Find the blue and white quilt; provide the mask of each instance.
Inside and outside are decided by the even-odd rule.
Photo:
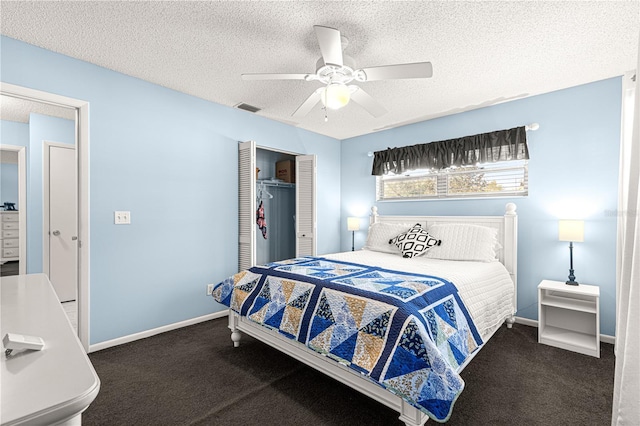
[[[454,285],[443,278],[396,271],[318,257],[302,257],[250,268],[224,280],[214,288],[213,298],[257,323],[272,329],[359,372],[440,422],[448,420],[454,403],[465,385],[458,373],[460,366],[483,342]]]

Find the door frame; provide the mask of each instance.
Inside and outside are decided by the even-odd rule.
[[[50,181],[50,156],[49,147],[56,147],[75,150],[75,144],[73,145],[45,140],[42,142],[43,146],[43,204],[43,231],[42,235],[43,239],[43,272],[49,276],[50,274],[50,211],[50,187],[49,189]],[[76,175],[76,187],[77,185],[77,177]]]
[[[78,336],[85,352],[89,352],[90,332],[90,211],[89,165],[89,102],[21,86],[0,82],[0,94],[28,100],[76,109],[76,148],[77,170],[77,187],[78,255],[78,281],[77,298],[78,320]]]
[[[22,275],[26,274],[27,259],[26,250],[26,214],[28,206],[27,207],[26,186],[26,147],[16,145],[0,144],[0,150],[6,151],[17,152],[18,158],[18,209],[19,229],[18,233],[19,243],[19,274]]]
[[[313,185],[311,197],[313,201],[312,214],[313,230],[312,255],[316,254],[317,235],[316,228],[316,165],[315,154],[302,154],[261,145],[252,140],[238,142],[238,186],[239,194],[238,217],[238,266],[240,271],[256,265],[256,234],[255,225],[256,199],[255,195],[257,178],[255,173],[257,149],[290,155],[296,158],[309,156],[313,158]],[[299,207],[299,179],[296,183],[296,228],[295,232],[296,246],[296,256],[299,256],[299,239],[300,217],[298,213]],[[248,170],[243,169],[241,155],[243,150],[249,150],[250,154]],[[248,186],[248,194],[243,194],[243,189]],[[248,224],[246,230],[242,227],[243,221]],[[248,206],[242,203],[248,198]],[[298,169],[295,175],[298,179]],[[249,256],[245,256],[248,251]]]

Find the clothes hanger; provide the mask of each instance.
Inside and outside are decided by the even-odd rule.
[[[256,200],[258,203],[262,201],[263,197],[263,195],[265,195],[270,199],[274,198],[274,196],[266,190],[266,188],[264,182],[261,182],[259,186],[257,199]]]

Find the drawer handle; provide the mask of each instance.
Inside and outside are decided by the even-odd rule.
[[[55,236],[59,236],[60,235],[60,231],[59,230],[55,230],[51,233]]]

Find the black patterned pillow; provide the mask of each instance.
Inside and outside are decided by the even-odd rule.
[[[442,241],[432,237],[422,228],[421,224],[418,223],[406,232],[402,233],[395,237],[389,240],[389,244],[395,244],[401,251],[404,258],[411,258],[425,253],[431,247],[440,245]]]

